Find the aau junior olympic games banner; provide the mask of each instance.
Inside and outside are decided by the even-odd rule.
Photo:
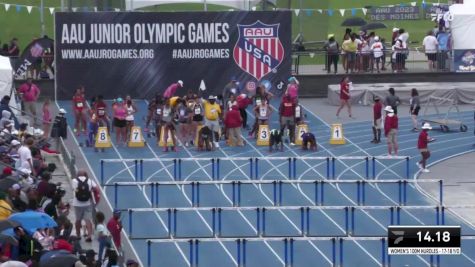
[[[252,12],[241,11],[237,12],[185,12],[147,13],[131,12],[67,13],[59,12],[55,14],[55,50],[57,99],[70,99],[77,85],[84,85],[89,94],[101,94],[110,99],[128,94],[135,98],[150,98],[157,92],[162,93],[170,84],[179,80],[184,80],[184,89],[177,94],[183,94],[189,89],[197,91],[203,79],[206,86],[206,94],[220,94],[225,85],[234,77],[238,79],[242,85],[249,81],[260,82],[270,85],[272,91],[279,92],[275,85],[281,81],[286,81],[290,74],[291,62],[291,11]]]

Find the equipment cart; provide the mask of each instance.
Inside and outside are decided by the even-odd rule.
[[[454,99],[430,96],[424,109],[422,123],[427,122],[435,125],[436,124],[440,125],[441,132],[449,132],[451,128],[458,128],[462,132],[466,132],[468,128],[460,119],[460,111],[457,103]],[[436,117],[428,117],[427,112],[430,107],[434,107],[436,113]],[[445,115],[441,114],[438,107],[444,105],[449,105],[448,109]],[[451,112],[456,113],[454,116],[450,116]]]

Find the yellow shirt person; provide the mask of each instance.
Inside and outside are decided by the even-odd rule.
[[[208,120],[214,121],[219,119],[221,113],[221,109],[219,104],[217,104],[214,97],[211,96],[207,99],[209,100],[203,100],[203,102],[205,118]]]

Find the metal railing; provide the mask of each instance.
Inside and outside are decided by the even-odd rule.
[[[426,54],[422,51],[420,47],[415,47],[410,49],[401,56],[397,56],[390,50],[385,50],[384,55],[379,61],[379,70],[377,67],[376,60],[371,52],[357,52],[354,56],[354,62],[348,66],[349,59],[348,58],[349,54],[343,53],[339,53],[333,56],[328,54],[325,50],[317,49],[306,51],[296,51],[292,53],[292,72],[296,74],[320,74],[335,73],[334,62],[336,62],[337,73],[345,73],[348,68],[348,73],[390,73],[419,72],[447,72],[452,70],[452,53],[449,51],[440,51],[436,54],[435,67],[430,71],[428,61]]]

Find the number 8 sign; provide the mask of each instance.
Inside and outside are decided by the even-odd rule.
[[[95,143],[95,147],[98,148],[108,148],[112,147],[112,146],[108,133],[107,127],[99,127],[98,130],[96,137]]]

